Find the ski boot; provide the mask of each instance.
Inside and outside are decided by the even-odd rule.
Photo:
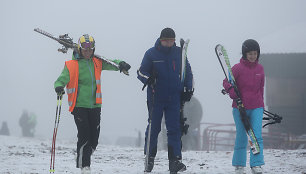
[[[262,174],[263,172],[262,168],[260,167],[262,166],[253,166],[255,167],[251,167],[252,174]]]
[[[154,157],[149,157],[148,160],[148,165],[145,170],[144,172],[151,172],[154,166]],[[146,167],[146,164],[145,165]]]
[[[91,172],[90,167],[88,166],[84,167],[82,167],[81,170],[81,174],[90,174]]]
[[[246,174],[245,167],[241,166],[235,166],[235,174]]]
[[[169,160],[169,168],[170,174],[177,174],[177,172],[185,171],[186,170],[186,166],[180,161],[182,160],[177,160],[178,159],[174,160]]]

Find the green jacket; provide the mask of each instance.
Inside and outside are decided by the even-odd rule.
[[[97,104],[95,103],[96,99],[95,94],[96,96],[96,84],[94,72],[94,67],[93,60],[91,59],[87,59],[81,58],[83,59],[78,59],[79,70],[78,85],[78,91],[76,103],[75,107],[94,108],[101,107],[101,104]],[[62,72],[54,84],[54,88],[61,86],[65,87],[70,80],[68,68],[67,69],[66,64]],[[103,62],[102,65],[102,70],[109,70],[116,71],[120,70],[118,68],[111,65]],[[118,64],[122,61],[120,60],[112,60],[112,62]],[[75,59],[74,57],[71,59]]]

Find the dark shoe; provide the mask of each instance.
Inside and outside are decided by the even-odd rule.
[[[186,166],[179,160],[170,160],[169,162],[169,166],[170,174],[177,174],[177,172],[184,171],[186,170]]]
[[[145,163],[145,172],[151,172],[154,166],[154,157],[149,157],[148,160],[148,164],[147,168]]]

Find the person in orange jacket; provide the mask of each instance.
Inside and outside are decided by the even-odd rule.
[[[66,90],[68,97],[69,110],[74,117],[78,132],[77,152],[76,167],[82,169],[82,173],[90,173],[91,155],[98,145],[98,140],[100,131],[101,107],[102,100],[101,85],[101,74],[102,70],[110,70],[124,72],[127,74],[131,66],[126,62],[119,60],[111,61],[119,66],[115,66],[104,61],[98,58],[94,55],[95,47],[95,41],[93,37],[87,34],[85,34],[79,38],[78,45],[78,50],[73,52],[73,59],[65,62],[65,66],[62,72],[54,84],[54,87],[57,94],[64,94],[64,86],[66,86]]]

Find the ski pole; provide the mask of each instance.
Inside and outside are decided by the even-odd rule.
[[[62,98],[63,94],[59,94],[58,96],[57,94],[57,102],[56,113],[54,127],[52,143],[51,153],[51,157],[50,168],[50,173],[54,173],[55,172],[54,168],[55,160],[55,144],[57,132],[60,118],[61,107],[62,103]]]
[[[281,123],[282,119],[282,117],[274,113],[272,113],[266,110],[264,110],[264,114],[268,117],[264,117],[263,120],[273,120],[273,121],[266,123],[263,127],[263,128],[267,126],[268,125],[274,124],[277,123]]]
[[[149,122],[148,131],[146,145],[146,149],[145,164],[145,172],[149,171],[148,170],[148,166],[150,153],[150,143],[151,131],[151,127],[152,117],[154,105],[154,94],[155,92],[153,87],[152,91],[153,95],[152,96],[152,104],[149,111]]]

